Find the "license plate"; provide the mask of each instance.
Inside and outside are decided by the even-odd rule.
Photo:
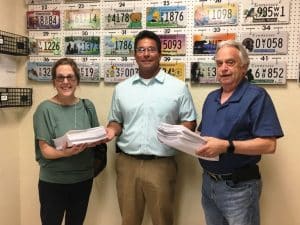
[[[100,43],[100,37],[98,36],[69,36],[65,37],[65,45],[64,43],[65,49],[64,48],[65,55],[85,55],[89,56],[100,55],[100,47],[99,49]]]
[[[52,67],[54,63],[52,62],[28,62],[27,65],[27,72],[28,78],[29,80],[42,81],[49,81],[52,79],[51,70]]]
[[[103,20],[104,25],[104,29],[137,29],[142,28],[142,14],[141,9],[132,8],[120,9],[113,9],[109,8],[111,9],[105,9],[104,12],[104,22]]]
[[[62,0],[25,0],[25,3],[28,4],[32,5],[37,4],[58,4],[62,2]]]
[[[37,56],[57,56],[61,55],[61,39],[58,37],[51,37],[53,38],[47,37],[48,38],[42,37],[41,38],[35,37],[37,38],[29,38],[29,49],[30,55]]]
[[[217,79],[216,78],[216,66],[215,62],[191,62],[191,83],[197,84],[198,83],[207,84],[205,83],[213,84],[218,83]]]
[[[204,35],[202,34],[194,34],[193,37],[193,53],[194,55],[209,54],[213,54],[215,53],[218,42],[225,40],[235,40],[236,36],[236,34],[234,33],[213,33],[209,34],[209,33]]]
[[[54,10],[52,11],[27,11],[26,16],[27,14],[27,29],[30,30],[59,30],[60,28],[60,11]]]
[[[91,2],[99,2],[99,0],[64,0],[64,3],[76,3]]]
[[[80,82],[100,82],[100,67],[99,63],[79,63],[77,64],[80,72]]]
[[[241,33],[241,41],[247,50],[249,54],[287,54],[288,46],[287,48],[288,42],[288,33],[286,32],[269,31],[265,31],[263,32],[253,32]]]
[[[108,62],[104,64],[104,82],[111,83],[117,83],[122,81],[138,73],[139,70],[137,65],[133,62]]]
[[[183,81],[185,81],[185,63],[177,62],[161,62],[160,65],[163,70],[167,73]]]
[[[242,19],[242,24],[246,25],[257,24],[284,24],[289,23],[290,11],[290,1],[285,1],[275,0],[277,1],[272,0],[268,1],[250,0],[244,0],[242,4],[242,10],[243,14]]]
[[[104,0],[104,2],[120,2],[120,0]],[[142,1],[140,0],[125,0],[128,1]],[[98,1],[99,1],[100,0],[98,0]]]
[[[160,7],[147,7],[146,10],[146,27],[149,28],[177,28],[186,27],[187,23],[187,11],[186,6],[164,6]]]
[[[134,36],[132,35],[117,35],[115,36],[104,36],[104,56],[133,56],[134,54]]]
[[[84,29],[100,29],[100,10],[98,9],[81,9],[79,10],[66,10],[64,14],[64,28],[65,30]]]
[[[252,64],[251,62],[247,72],[246,75],[248,79],[251,83],[264,84],[286,84],[287,68],[286,62],[253,62]]]
[[[194,17],[195,28],[196,27],[208,26],[231,25],[235,25],[237,24],[238,14],[238,7],[237,3],[223,3],[207,4],[203,3],[205,4],[195,6]]]
[[[51,70],[54,64],[53,62],[28,62],[27,67],[28,79],[38,81],[51,81],[52,77]],[[77,63],[79,69],[80,75],[80,82],[100,82],[100,73],[99,64],[91,63]]]
[[[167,34],[163,35],[158,35],[161,41],[162,48],[161,49],[162,52],[161,52],[163,56],[182,56],[186,55],[186,35],[184,34]]]

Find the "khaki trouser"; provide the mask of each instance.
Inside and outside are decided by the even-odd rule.
[[[169,157],[150,160],[142,160],[120,153],[119,153],[116,160],[117,184],[118,200],[122,218],[122,225],[141,225],[143,218],[145,206],[146,205],[152,219],[153,225],[173,225],[173,212],[175,192],[175,186],[177,170],[177,165],[174,157]]]

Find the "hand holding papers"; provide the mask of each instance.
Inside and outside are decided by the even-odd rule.
[[[73,145],[85,143],[91,143],[96,142],[102,140],[106,138],[106,132],[104,127],[102,126],[98,126],[100,127],[96,127],[83,130],[71,130],[66,133],[61,137],[54,139],[54,143],[57,150],[61,150],[66,142],[67,142],[67,146],[70,147]]]
[[[181,125],[173,125],[165,123],[161,123],[157,130],[157,134],[158,140],[167,145],[174,148],[191,155],[200,158],[207,160],[215,161],[219,161],[219,157],[209,158],[205,157],[201,157],[197,155],[195,153],[198,148],[206,143],[204,139],[199,135],[193,132],[187,128]]]

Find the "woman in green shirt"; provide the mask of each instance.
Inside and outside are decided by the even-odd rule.
[[[92,116],[91,122],[84,106],[82,100],[75,96],[75,92],[80,80],[79,70],[76,64],[72,59],[66,58],[62,58],[55,63],[52,69],[52,76],[53,84],[58,93],[55,96],[42,102],[37,108],[33,118],[35,138],[35,147],[36,159],[40,165],[39,184],[39,195],[41,207],[40,212],[41,220],[43,225],[61,225],[64,215],[65,215],[65,225],[82,225],[85,217],[93,181],[93,164],[94,160],[93,153],[89,147],[93,146],[97,143],[75,145],[70,147],[64,146],[62,150],[56,150],[53,139],[64,135],[67,131],[77,129],[86,129],[91,127],[91,123],[93,127],[99,125],[94,105],[91,101],[86,100],[86,105]]]

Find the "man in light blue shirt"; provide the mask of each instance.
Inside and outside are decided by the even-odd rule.
[[[161,122],[173,124],[181,124],[194,131],[196,124],[196,113],[191,95],[185,83],[166,73],[160,68],[161,48],[161,43],[159,38],[155,33],[146,30],[140,32],[136,37],[134,45],[135,51],[135,58],[139,68],[139,73],[116,86],[113,96],[107,129],[107,134],[108,140],[112,140],[117,135],[117,146],[120,151],[116,160],[117,184],[118,199],[122,218],[122,225],[141,225],[146,204],[154,225],[173,225],[173,211],[177,166],[173,156],[175,155],[175,150],[162,144],[158,141],[156,132],[157,128]]]

